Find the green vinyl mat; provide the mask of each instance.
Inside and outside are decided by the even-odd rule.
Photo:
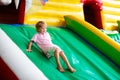
[[[116,66],[109,60],[104,56],[99,51],[94,48],[80,37],[68,29],[64,28],[52,27],[48,27],[47,30],[50,34],[53,42],[62,48],[70,63],[76,70],[76,72],[72,73],[68,71],[66,66],[64,62],[61,58],[60,60],[62,65],[66,72],[62,73],[57,70],[56,67],[56,62],[54,57],[47,59],[43,54],[40,48],[35,44],[33,44],[32,48],[32,52],[27,52],[26,49],[29,42],[32,37],[36,32],[34,26],[30,25],[14,25],[0,24],[0,28],[14,41],[14,43],[18,45],[18,46],[31,61],[47,76],[49,80],[120,80],[120,68],[119,68]],[[24,66],[23,64],[22,66]]]

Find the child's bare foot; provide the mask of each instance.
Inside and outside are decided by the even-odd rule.
[[[67,69],[71,71],[69,72],[73,72],[72,73],[76,71],[76,70],[71,67]]]
[[[59,67],[56,68],[61,72],[65,72],[65,70],[63,68]]]

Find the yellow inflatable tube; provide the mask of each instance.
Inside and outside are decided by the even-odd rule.
[[[80,2],[80,0],[48,0],[51,2],[56,2],[60,3],[59,2],[65,3],[69,3],[72,4],[70,3],[75,4],[79,4]]]
[[[113,15],[120,16],[120,8],[117,8],[113,6],[112,7],[104,6],[103,5],[103,10],[104,14],[109,14]]]
[[[103,1],[103,6],[107,6],[111,7],[120,8],[120,1],[118,0],[103,0],[102,3]]]
[[[80,4],[76,4],[70,3],[72,4],[64,3],[60,2],[62,3],[55,2],[51,2],[49,1],[47,2],[46,2],[45,6],[42,7],[42,10],[53,10],[65,12],[74,12],[72,11],[77,12],[83,11],[82,10],[82,4],[78,3]]]

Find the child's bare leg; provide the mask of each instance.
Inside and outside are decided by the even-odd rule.
[[[75,69],[73,68],[72,67],[69,63],[68,60],[63,52],[61,50],[60,55],[65,62],[68,67],[68,68],[71,72],[75,72]]]
[[[61,65],[59,58],[60,55],[58,49],[56,49],[54,53],[56,59],[57,65],[57,67],[60,72],[64,72],[64,70]]]

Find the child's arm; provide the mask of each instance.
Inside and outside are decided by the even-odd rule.
[[[31,48],[33,41],[30,41],[29,43],[26,51],[31,52],[32,51]]]

